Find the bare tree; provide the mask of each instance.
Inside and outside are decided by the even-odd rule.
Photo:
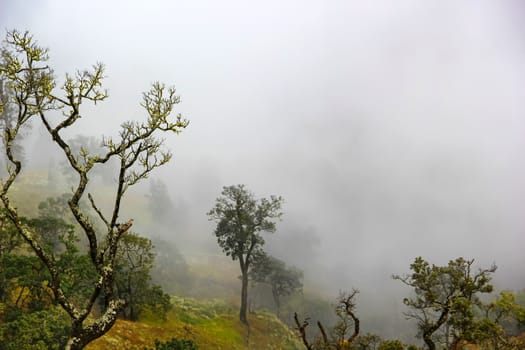
[[[360,321],[355,312],[356,305],[355,301],[355,297],[359,290],[353,289],[351,293],[343,292],[339,295],[336,311],[339,320],[334,329],[334,336],[338,344],[351,344],[358,337],[360,330]]]
[[[294,316],[294,320],[296,324],[298,330],[300,334],[302,340],[307,350],[313,350],[313,348],[309,341],[308,341],[306,333],[306,330],[309,324],[309,318],[304,319],[301,324],[299,320],[297,313],[295,311]]]
[[[304,345],[309,350],[339,350],[350,349],[352,345],[359,335],[360,329],[360,321],[355,312],[356,305],[355,301],[355,297],[359,291],[353,288],[352,292],[341,292],[338,298],[335,311],[339,320],[332,330],[331,338],[328,334],[323,324],[319,320],[317,323],[321,336],[312,342],[307,339],[306,330],[309,324],[309,318],[307,318],[301,323],[296,312],[294,315],[294,320]]]
[[[126,304],[126,300],[118,298],[114,290],[114,264],[121,237],[133,224],[132,219],[121,221],[120,210],[125,193],[129,188],[148,176],[151,171],[169,161],[172,154],[162,150],[162,140],[155,137],[158,132],[171,132],[178,133],[189,124],[179,113],[173,120],[169,118],[175,105],[180,101],[173,88],[166,88],[163,84],[154,83],[149,91],[143,94],[142,106],[147,111],[147,120],[143,122],[123,122],[118,138],[105,138],[103,142],[104,152],[100,154],[92,154],[83,147],[77,155],[62,135],[65,130],[74,126],[81,117],[81,105],[90,101],[96,103],[105,100],[108,96],[102,85],[104,66],[98,62],[90,70],[79,71],[74,75],[67,75],[60,89],[48,63],[48,50],[39,46],[28,32],[22,33],[14,30],[7,33],[0,68],[0,77],[13,93],[10,99],[1,105],[1,109],[10,108],[16,117],[15,122],[4,129],[3,135],[8,162],[6,178],[1,181],[0,196],[6,216],[14,225],[18,233],[30,246],[49,271],[50,277],[49,286],[52,290],[56,301],[68,314],[72,325],[66,349],[82,349],[90,342],[107,332],[115,322],[118,314]],[[22,128],[32,119],[37,119],[48,132],[77,176],[77,182],[68,201],[69,208],[88,244],[87,253],[96,275],[86,299],[79,301],[69,299],[64,291],[61,271],[56,257],[39,243],[38,233],[23,221],[10,197],[11,190],[24,165],[13,150]],[[95,198],[86,189],[94,166],[104,166],[110,159],[116,159],[119,164],[117,176],[118,180],[111,208],[108,212],[102,210]],[[100,317],[87,320],[96,302],[101,295],[107,301]],[[97,225],[92,217],[79,204],[86,196],[102,225]],[[59,114],[63,113],[59,121],[55,121]],[[103,230],[97,230],[97,226],[102,226]]]
[[[288,296],[296,292],[302,292],[303,285],[302,280],[303,276],[303,272],[296,268],[286,266],[285,262],[266,253],[264,252],[258,254],[254,260],[253,267],[250,273],[250,277],[254,283],[264,283],[270,285],[273,300],[276,308],[276,313],[277,317],[280,317],[281,300],[282,297]]]

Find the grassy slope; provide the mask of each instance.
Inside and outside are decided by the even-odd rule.
[[[263,312],[249,315],[250,331],[238,321],[238,309],[233,301],[225,301],[237,292],[238,285],[236,265],[225,258],[212,261],[199,257],[199,263],[190,264],[196,288],[201,291],[201,297],[208,298],[212,295],[221,295],[223,301],[199,301],[187,298],[173,298],[174,307],[165,322],[154,321],[155,317],[146,317],[142,322],[118,321],[108,334],[89,345],[87,350],[116,349],[138,349],[143,350],[145,346],[153,348],[155,339],[166,340],[176,337],[182,339],[190,339],[196,342],[200,349],[240,349],[303,349],[297,335],[272,314]],[[22,215],[36,216],[38,212],[38,203],[50,196],[57,196],[65,191],[50,187],[43,171],[25,171],[13,188],[14,203],[21,211]],[[142,195],[128,197],[128,205],[135,208],[141,202]],[[215,268],[211,274],[209,267],[210,263],[223,268]]]
[[[263,312],[249,315],[250,331],[238,321],[238,310],[234,306],[223,301],[198,301],[194,299],[182,298],[173,298],[174,307],[164,322],[155,321],[146,315],[145,320],[141,322],[134,322],[119,320],[108,333],[88,346],[86,350],[119,349],[125,350],[142,349],[146,347],[152,347],[156,338],[160,340],[167,340],[173,337],[181,339],[192,339],[202,350],[209,349],[240,350],[249,349],[303,349],[295,332],[283,324],[272,314]]]

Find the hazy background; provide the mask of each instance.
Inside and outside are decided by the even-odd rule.
[[[112,134],[123,120],[144,116],[139,106],[141,94],[156,79],[175,86],[183,101],[177,109],[192,121],[187,131],[166,141],[176,157],[155,175],[166,183],[179,214],[179,223],[171,235],[183,251],[212,252],[218,250],[206,214],[225,185],[243,183],[260,197],[275,194],[285,197],[285,216],[269,246],[274,254],[306,270],[308,286],[325,289],[328,296],[353,286],[361,289],[362,305],[401,308],[398,281],[390,280],[391,273],[404,273],[417,255],[440,264],[459,256],[477,259],[478,266],[499,265],[495,280],[499,288],[524,288],[525,253],[525,106],[525,5],[520,1],[303,1],[97,1],[30,1],[0,0],[0,28],[30,30],[43,46],[48,46],[58,76],[100,61],[106,64],[110,99],[85,115],[81,131],[98,136]],[[399,291],[387,296],[386,287]]]

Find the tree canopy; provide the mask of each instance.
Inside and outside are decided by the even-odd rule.
[[[400,281],[414,289],[415,296],[402,300],[411,309],[405,315],[416,320],[421,336],[430,350],[436,349],[437,331],[445,332],[443,337],[445,345],[456,344],[463,340],[473,341],[479,325],[475,319],[475,309],[481,306],[479,294],[492,292],[493,287],[490,283],[491,275],[496,269],[495,265],[489,268],[473,271],[474,260],[467,260],[461,257],[451,261],[445,266],[432,265],[419,256],[410,266],[412,273],[405,276],[394,275],[393,278]]]

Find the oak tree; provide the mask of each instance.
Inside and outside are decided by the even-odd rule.
[[[132,232],[126,232],[121,239],[121,245],[115,258],[115,271],[116,275],[115,279],[116,293],[123,299],[127,301],[127,305],[122,311],[123,317],[130,320],[137,320],[145,309],[149,307],[154,309],[156,315],[163,319],[169,307],[169,296],[164,293],[161,288],[152,284],[150,272],[153,267],[155,258],[154,247],[150,239],[141,236]]]

